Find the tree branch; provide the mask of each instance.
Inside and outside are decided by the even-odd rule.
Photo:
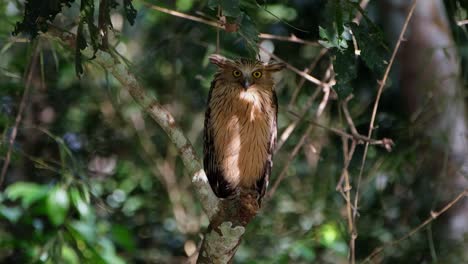
[[[6,156],[2,168],[0,175],[0,188],[1,188],[7,172],[10,161],[14,143],[17,135],[19,125],[21,122],[23,113],[26,107],[26,104],[29,98],[30,90],[32,83],[32,78],[34,73],[36,69],[37,59],[39,51],[38,47],[34,47],[34,54],[30,62],[27,73],[24,78],[25,80],[25,86],[23,94],[15,121],[14,125],[9,136],[8,143],[8,148]]]
[[[247,225],[255,216],[260,207],[255,196],[250,193],[241,193],[233,199],[218,199],[214,194],[207,180],[207,177],[193,147],[182,131],[176,124],[174,119],[170,113],[163,107],[159,103],[154,97],[148,95],[138,82],[133,74],[129,72],[125,65],[119,62],[108,53],[100,50],[95,53],[95,57],[94,61],[110,72],[128,91],[133,98],[142,108],[147,113],[158,123],[178,149],[184,164],[190,175],[192,175],[192,182],[195,188],[196,193],[205,212],[208,216],[210,220],[210,226],[205,234],[198,258],[197,263],[230,263],[236,252]],[[86,49],[83,54],[90,57],[94,54],[90,49]]]
[[[407,27],[416,7],[417,0],[413,0],[411,7],[409,11],[402,29],[400,33],[399,38],[393,50],[392,56],[386,69],[384,75],[382,79],[379,83],[377,94],[374,104],[370,123],[367,138],[371,139],[374,128],[374,124],[382,92],[385,85],[397,53],[399,49],[400,45],[403,40]],[[360,171],[358,177],[354,205],[356,208],[359,200],[359,194],[360,184],[362,177],[366,159],[369,146],[369,142],[366,142],[361,162]],[[353,216],[356,217],[356,214]]]
[[[217,212],[219,200],[213,193],[209,184],[203,167],[193,147],[176,123],[173,117],[169,111],[159,104],[157,99],[147,94],[131,72],[129,72],[126,66],[112,57],[111,54],[101,50],[95,52],[95,57],[94,61],[106,69],[124,86],[133,98],[147,114],[149,114],[153,120],[157,122],[166,133],[177,148],[181,156],[183,162],[188,172],[192,177],[192,182],[194,185],[196,193],[205,212],[211,220]],[[89,57],[93,57],[93,52],[89,47],[83,51],[83,55]]]
[[[181,12],[162,7],[149,3],[142,1],[142,3],[151,9],[171,15],[177,17],[189,20],[207,25],[221,29],[226,30],[226,27],[219,21],[215,21],[201,17],[191,15]],[[302,44],[306,45],[319,46],[318,42],[310,41],[301,39],[292,34],[289,36],[281,36],[263,33],[261,33],[257,36],[262,39],[268,39],[281,41]]]
[[[444,206],[441,210],[437,211],[431,211],[429,216],[426,220],[402,237],[396,240],[391,241],[379,247],[374,249],[370,255],[365,259],[363,263],[371,262],[373,258],[381,253],[385,248],[389,247],[394,246],[407,239],[429,224],[456,204],[463,198],[468,197],[468,189],[466,189],[460,193],[452,200]]]

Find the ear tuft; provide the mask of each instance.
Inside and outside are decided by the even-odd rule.
[[[285,68],[286,66],[286,64],[282,63],[273,63],[269,64],[265,66],[265,70],[269,71],[273,71],[274,72],[279,71]]]
[[[223,56],[218,54],[213,54],[209,56],[209,61],[214,64],[218,66],[219,67],[225,67],[226,65],[229,60]]]

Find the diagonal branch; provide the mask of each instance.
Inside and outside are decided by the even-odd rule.
[[[423,222],[415,228],[402,237],[396,240],[391,241],[379,247],[374,249],[370,255],[365,259],[363,263],[371,262],[373,258],[381,253],[385,248],[394,246],[407,239],[419,231],[433,221],[452,207],[464,198],[468,197],[468,189],[466,189],[460,193],[452,200],[444,206],[441,210],[437,211],[431,211],[429,217]]]
[[[195,187],[195,191],[205,212],[210,219],[215,215],[218,209],[218,199],[213,193],[209,184],[203,167],[193,147],[176,123],[173,117],[169,111],[159,104],[156,98],[147,94],[131,72],[129,72],[126,66],[115,59],[107,52],[99,50],[95,54],[95,58],[93,61],[100,65],[110,72],[127,90],[133,98],[140,106],[153,120],[157,122],[166,133],[179,152],[182,160],[188,172],[192,177],[192,181]],[[93,57],[93,51],[88,48],[83,51],[84,56]]]
[[[19,124],[21,123],[23,113],[26,107],[27,101],[28,101],[31,88],[32,80],[33,75],[36,69],[37,59],[39,51],[37,46],[34,51],[34,54],[30,62],[26,77],[25,87],[16,118],[15,123],[9,136],[7,153],[2,168],[0,175],[0,189],[5,178],[8,168],[10,162],[11,156],[13,149],[14,142],[16,138],[18,131]]]
[[[177,17],[196,22],[228,31],[225,26],[221,23],[217,21],[212,20],[201,17],[191,15],[181,12],[166,8],[155,5],[142,0],[142,3],[148,7],[154,10],[164,13]],[[257,36],[262,39],[268,39],[281,41],[301,44],[306,45],[319,46],[318,42],[311,41],[305,40],[299,38],[293,34],[289,36],[280,36],[271,34],[261,33]]]
[[[414,12],[418,0],[413,0],[409,11],[402,29],[400,33],[399,38],[396,44],[394,49],[390,60],[383,77],[379,84],[376,98],[374,104],[370,123],[367,137],[370,139],[372,135],[374,129],[374,125],[379,104],[381,95],[382,93],[394,61],[402,41],[410,20]],[[364,168],[368,150],[369,146],[369,142],[366,142],[364,152],[361,163],[360,170],[357,183],[356,192],[354,202],[354,206],[357,208],[359,197],[359,190]],[[356,217],[356,212],[353,216]]]
[[[390,151],[392,146],[393,146],[393,142],[391,139],[385,138],[384,138],[380,140],[371,139],[360,134],[352,134],[346,133],[346,132],[336,128],[330,127],[328,127],[313,120],[305,120],[308,122],[316,126],[324,129],[351,140],[356,141],[357,144],[362,144],[364,143],[372,145],[378,145],[383,147],[388,151]],[[289,111],[288,114],[289,113],[297,118],[301,118],[301,116],[293,111]]]
[[[205,212],[210,220],[210,225],[204,237],[197,261],[197,263],[231,263],[234,256],[239,246],[246,227],[250,221],[254,218],[259,209],[259,205],[255,196],[250,193],[244,193],[241,191],[239,195],[233,199],[218,199],[214,194],[208,182],[206,174],[191,144],[177,125],[170,112],[160,105],[158,101],[153,97],[148,95],[138,82],[133,74],[128,70],[126,66],[118,61],[109,53],[100,50],[95,53],[94,61],[110,72],[127,90],[137,103],[141,106],[143,110],[153,118],[160,126],[164,130],[178,150],[185,166],[188,171],[192,176],[192,181],[196,193]],[[88,48],[83,51],[83,55],[91,57],[94,52]]]

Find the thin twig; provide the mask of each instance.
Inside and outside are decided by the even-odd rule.
[[[353,210],[356,211],[352,204],[351,199],[351,187],[348,168],[356,147],[356,141],[354,140],[351,141],[351,147],[348,152],[348,140],[346,137],[342,137],[343,147],[344,162],[340,182],[344,180],[345,184],[344,188],[340,185],[340,191],[345,199],[346,203],[347,220],[348,224],[348,230],[351,237],[349,244],[350,250],[349,259],[351,264],[355,264],[355,238],[356,240],[355,231],[355,227],[353,215]]]
[[[319,43],[317,42],[310,41],[301,39],[292,34],[289,36],[281,36],[263,33],[260,33],[259,36],[261,39],[265,39],[276,40],[287,42],[296,43],[302,44],[315,46],[319,46]]]
[[[371,138],[365,137],[358,132],[355,126],[349,111],[348,107],[348,103],[353,97],[352,93],[343,101],[342,105],[342,109],[349,127],[350,127],[351,133],[356,139],[366,141],[370,143],[371,145],[376,142],[378,142],[389,152],[391,152],[394,145],[394,144],[393,140],[387,138],[383,138],[382,140],[373,141]]]
[[[359,134],[355,126],[351,116],[348,109],[348,103],[354,96],[351,94],[343,101],[342,108],[344,115],[345,113],[345,118],[351,131],[353,135],[357,135]]]
[[[291,70],[300,76],[313,83],[322,87],[329,86],[331,86],[335,83],[329,84],[325,83],[314,77],[308,74],[307,73],[306,71],[302,71],[293,66],[287,62],[276,55],[270,52],[266,49],[259,45],[258,47],[267,54],[269,55],[277,61],[285,64],[287,68]]]
[[[376,256],[382,252],[385,248],[389,247],[394,246],[405,240],[413,235],[429,224],[456,204],[463,198],[468,196],[468,189],[466,189],[460,193],[452,200],[444,206],[441,210],[437,211],[431,211],[429,217],[425,221],[402,237],[396,240],[387,243],[379,247],[374,249],[370,255],[364,260],[364,263],[369,262]]]
[[[330,86],[326,85],[327,86],[323,86],[323,89],[324,95],[321,102],[320,103],[316,113],[316,117],[318,117],[322,114],[326,107],[328,103],[331,90]]]
[[[22,119],[22,115],[26,107],[29,96],[33,73],[35,72],[37,60],[38,50],[37,46],[34,51],[34,54],[30,63],[29,68],[26,79],[25,87],[16,118],[15,123],[13,127],[9,138],[8,147],[7,153],[3,165],[0,176],[0,189],[2,185],[5,178],[6,174],[10,161],[14,143],[17,135],[19,125]]]
[[[321,90],[322,89],[318,88],[314,92],[307,100],[302,110],[295,120],[290,124],[288,126],[282,133],[279,137],[278,140],[277,146],[275,150],[275,153],[279,151],[301,121],[305,116],[309,110],[312,106],[313,103],[319,94]]]
[[[399,48],[402,41],[410,20],[414,12],[418,0],[413,0],[412,4],[409,11],[402,29],[400,33],[399,38],[396,44],[394,49],[389,63],[385,71],[383,78],[379,83],[378,90],[374,105],[368,132],[368,136],[369,140],[372,136],[372,133],[374,129],[374,124],[380,99],[382,93],[388,77],[390,71]],[[359,200],[359,194],[360,184],[362,177],[366,159],[369,145],[368,141],[365,146],[364,152],[362,158],[356,189],[354,204],[356,208]],[[353,218],[355,218],[357,213],[355,213]]]
[[[393,144],[393,142],[391,139],[385,138],[378,140],[371,139],[360,134],[354,135],[347,133],[346,132],[336,128],[332,128],[316,122],[312,120],[308,120],[306,121],[318,127],[325,129],[338,135],[353,140],[355,140],[357,144],[362,144],[367,143],[371,145],[377,145],[382,146],[387,149],[389,148],[386,146]],[[288,111],[290,114],[300,119],[300,115],[292,111]]]
[[[145,5],[150,8],[170,15],[200,23],[214,27],[225,30],[225,25],[221,25],[219,22],[200,17],[191,15],[181,12],[162,7],[152,4],[142,0],[141,2]],[[317,46],[319,45],[317,42],[305,40],[299,38],[294,35],[288,36],[281,36],[263,33],[259,33],[259,38],[264,39],[269,39],[300,44]]]
[[[458,27],[459,26],[462,26],[468,24],[468,19],[466,20],[461,20],[457,22]]]
[[[291,163],[297,155],[298,154],[300,149],[304,144],[307,138],[311,132],[314,126],[310,124],[304,133],[299,141],[296,145],[293,150],[289,155],[285,165],[284,166],[276,180],[270,189],[268,193],[267,197],[271,198],[275,192],[278,187],[280,182],[283,180],[287,173],[287,171]]]
[[[299,93],[304,85],[306,80],[303,76],[300,80],[295,90],[294,90],[289,103],[288,105],[288,109],[291,109],[293,104],[295,104],[297,98],[299,94]],[[308,68],[305,69],[305,73],[309,74],[313,71],[322,57],[327,53],[328,49],[323,48],[315,58]],[[329,70],[332,65],[330,63]]]
[[[320,87],[317,87],[313,94],[309,97],[301,111],[300,116],[300,117],[292,122],[283,132],[279,138],[279,141],[275,150],[275,153],[281,148],[292,133],[307,113],[309,109],[319,94],[321,90]],[[327,81],[331,74],[332,67],[331,63],[330,65],[325,73],[324,77],[322,81],[323,82]],[[305,82],[305,77],[300,80]],[[303,83],[299,85],[303,85]]]
[[[371,0],[363,0],[360,2],[360,6],[362,10],[366,9],[367,6],[370,1]],[[360,24],[359,23],[362,18],[362,16],[361,12],[357,12],[356,16],[353,20],[353,22]]]

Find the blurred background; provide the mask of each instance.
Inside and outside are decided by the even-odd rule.
[[[108,18],[113,28],[95,33],[89,25],[101,21],[98,11],[104,1],[43,1],[42,11],[61,4],[53,16],[39,15],[35,22],[50,20],[35,37],[30,23],[16,24],[35,15],[25,11],[25,0],[1,0],[0,5],[0,182],[0,263],[184,263],[198,248],[208,224],[176,149],[162,129],[142,111],[119,82],[91,59],[76,55],[76,46],[53,36],[55,31],[78,33],[93,47],[93,36],[104,35],[108,42],[101,45],[114,50],[147,91],[170,111],[201,157],[204,110],[211,80],[217,68],[208,63],[208,56],[217,51],[228,57],[254,57],[258,50],[257,43],[274,48],[274,54],[289,64],[276,87],[279,101],[278,131],[279,142],[270,183],[270,193],[260,213],[248,227],[234,263],[347,263],[352,233],[357,234],[354,250],[357,262],[363,262],[378,246],[387,245],[368,263],[468,263],[468,199],[463,197],[440,215],[434,214],[468,188],[468,154],[466,109],[468,86],[468,3],[462,0],[421,0],[416,7],[380,99],[372,136],[376,140],[391,139],[395,144],[390,152],[382,145],[369,145],[362,171],[361,167],[365,146],[362,141],[353,149],[352,141],[335,130],[352,134],[349,117],[359,133],[367,137],[379,85],[413,1],[280,0],[272,1],[226,0],[163,0],[109,1]],[[302,78],[291,67],[335,86],[328,90]],[[391,243],[408,234],[432,215],[438,217],[403,241]],[[353,198],[353,228],[349,226],[346,196]],[[222,7],[221,19],[228,30],[220,30],[206,22],[216,23],[220,14],[218,7]],[[91,14],[82,7],[92,3],[96,9]],[[138,13],[132,20],[130,2]],[[343,187],[348,180],[352,190]]]

